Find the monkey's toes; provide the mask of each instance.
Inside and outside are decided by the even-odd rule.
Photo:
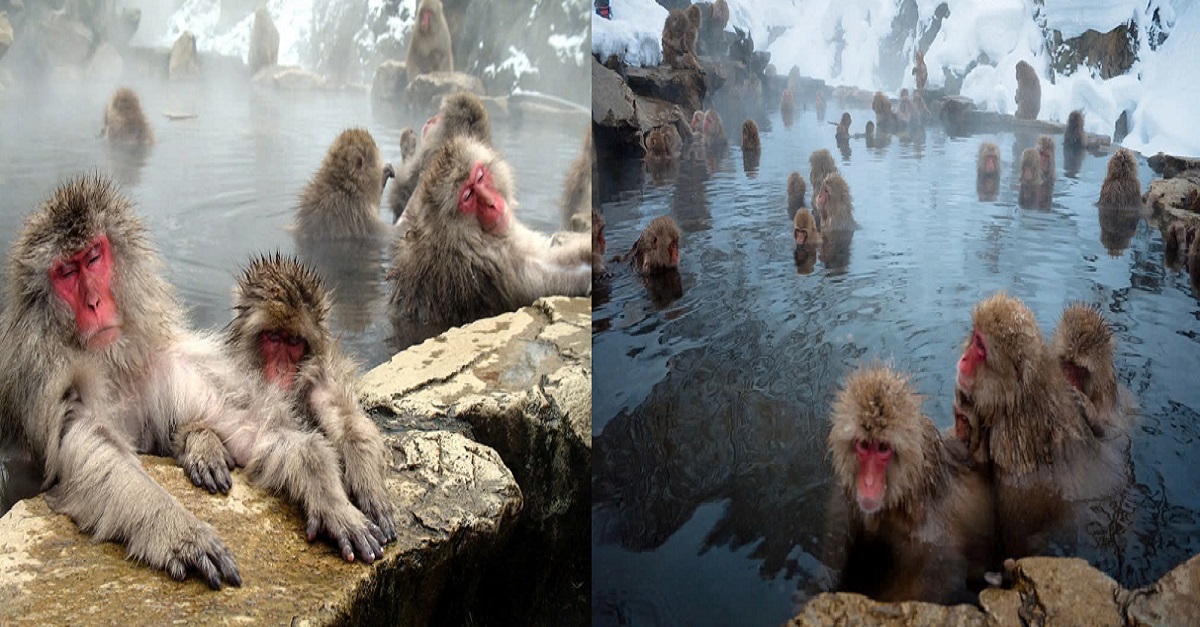
[[[369,520],[373,522],[372,533],[381,544],[386,544],[395,540],[397,536],[396,526],[390,508],[385,499],[367,499],[359,506]]]
[[[376,539],[376,535],[383,535],[377,526],[363,517],[363,524],[345,524],[335,523],[327,525],[322,523],[319,518],[314,518],[309,521],[306,534],[307,539],[311,541],[324,529],[325,533],[336,545],[343,559],[348,562],[352,562],[357,558],[368,564],[383,556],[383,551],[380,541]]]
[[[184,540],[183,545],[177,548],[169,559],[166,568],[169,575],[176,580],[183,580],[189,571],[194,571],[214,590],[221,589],[223,581],[239,588],[242,583],[240,574],[230,551],[215,536],[210,538],[200,538],[196,540]]]
[[[231,475],[228,468],[221,463],[217,464],[210,464],[202,462],[192,462],[185,469],[193,484],[205,489],[211,493],[227,494],[231,488],[232,482]]]

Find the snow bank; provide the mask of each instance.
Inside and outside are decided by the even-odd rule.
[[[592,19],[592,50],[603,60],[614,55],[624,59],[625,63],[635,66],[657,66],[662,62],[661,43],[661,33],[669,12],[653,0],[611,0],[612,19],[607,19],[594,15]]]

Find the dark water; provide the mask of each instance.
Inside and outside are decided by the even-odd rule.
[[[792,616],[809,596],[827,587],[835,574],[818,561],[831,478],[825,448],[830,403],[842,378],[859,364],[881,358],[912,374],[927,413],[942,429],[950,425],[955,366],[975,302],[1002,288],[1029,304],[1048,337],[1066,305],[1077,300],[1098,305],[1116,331],[1118,379],[1136,394],[1143,414],[1131,440],[1132,486],[1109,504],[1108,517],[1086,530],[1093,546],[1081,555],[1128,587],[1145,585],[1200,550],[1200,390],[1194,385],[1200,364],[1200,307],[1185,276],[1164,269],[1161,233],[1144,220],[1105,227],[1105,247],[1095,205],[1108,158],[1086,156],[1075,178],[1064,177],[1061,148],[1057,156],[1057,181],[1050,210],[1020,210],[1017,205],[1015,161],[1037,138],[1004,133],[952,138],[936,127],[914,141],[896,138],[880,149],[852,139],[848,160],[835,148],[833,126],[818,124],[810,108],[787,130],[776,113],[759,122],[764,150],[759,169],[746,174],[738,146],[717,164],[694,164],[660,178],[641,173],[641,162],[603,162],[600,184],[610,251],[626,251],[646,224],[657,215],[671,214],[682,228],[680,298],[652,300],[647,288],[622,264],[614,265],[609,292],[594,295],[593,618],[599,624],[677,625],[776,624]],[[797,169],[808,180],[808,155],[828,147],[850,187],[859,228],[837,269],[818,262],[811,274],[798,274],[785,199],[786,175]],[[997,201],[978,202],[974,177],[975,152],[982,141],[996,141],[1004,159]],[[858,131],[872,113],[852,110]],[[1143,162],[1139,172],[1144,189],[1153,174]],[[725,117],[732,137],[741,120]]]
[[[91,171],[113,172],[137,207],[165,261],[168,278],[187,307],[192,325],[199,328],[220,329],[230,320],[231,287],[253,255],[272,251],[297,252],[289,230],[296,200],[335,137],[347,127],[365,127],[372,133],[386,160],[399,163],[399,137],[402,126],[424,124],[402,112],[372,111],[369,94],[362,92],[287,93],[256,89],[246,84],[134,84],[158,141],[141,166],[110,152],[105,140],[98,138],[104,106],[115,87],[72,83],[54,83],[0,92],[0,248],[7,250],[27,215],[69,176]],[[559,228],[558,198],[568,165],[577,156],[588,118],[581,116],[526,120],[516,117],[492,120],[494,142],[513,166],[519,187],[520,217],[533,228],[550,232]],[[347,351],[367,370],[393,355],[386,311],[387,289],[382,279],[387,264],[382,244],[378,251],[344,250],[317,260],[328,283],[336,288],[331,327]],[[194,119],[170,122],[163,113],[196,114]],[[380,215],[390,219],[391,212],[385,205]]]

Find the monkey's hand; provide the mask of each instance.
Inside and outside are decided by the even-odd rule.
[[[185,435],[178,461],[194,485],[205,489],[212,493],[227,494],[232,486],[230,471],[234,466],[234,458],[217,435],[209,429],[199,429]]]
[[[175,580],[184,580],[190,572],[195,572],[214,590],[221,589],[223,581],[239,588],[242,582],[236,563],[230,551],[221,541],[212,527],[180,507],[136,535],[130,542],[130,554],[154,567],[164,570]]]
[[[353,500],[367,518],[380,528],[383,535],[379,542],[386,544],[395,540],[397,536],[396,527],[392,514],[392,508],[382,488],[367,490],[365,494],[352,496]]]
[[[319,535],[327,536],[336,545],[345,561],[352,562],[357,557],[369,565],[383,556],[382,544],[387,542],[384,532],[358,509],[346,501],[344,505],[325,508],[315,508],[308,513],[307,522],[306,538],[311,543]]]

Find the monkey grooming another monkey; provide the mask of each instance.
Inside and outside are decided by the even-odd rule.
[[[380,200],[387,177],[393,176],[394,172],[390,164],[384,164],[374,139],[364,128],[344,130],[331,145],[319,169],[302,192],[296,212],[295,226],[298,237],[305,240],[332,240],[379,236],[391,228],[378,217]]]
[[[394,321],[408,321],[424,325],[453,326],[515,310],[549,295],[583,296],[590,294],[592,246],[586,234],[569,234],[565,242],[552,245],[550,238],[526,228],[515,216],[515,186],[509,166],[490,146],[469,137],[455,137],[439,149],[422,175],[405,216],[410,228],[396,243],[388,279],[392,286],[391,301]]]
[[[1117,150],[1108,161],[1107,174],[1102,186],[1099,198],[1099,205],[1103,208],[1141,209],[1143,205],[1141,193],[1141,187],[1137,169],[1137,163],[1133,153],[1123,148]]]
[[[142,110],[137,94],[129,88],[119,88],[113,94],[105,110],[101,136],[107,137],[110,144],[134,149],[150,147],[154,142],[154,135]]]
[[[664,25],[661,40],[663,61],[673,69],[684,69],[701,70],[696,54],[696,48],[699,25],[684,11],[676,9],[670,11]]]
[[[417,11],[417,24],[411,35],[406,56],[406,70],[410,81],[418,75],[432,72],[453,70],[453,56],[449,28],[446,21],[441,0],[419,0]]]
[[[1023,60],[1017,63],[1015,71],[1018,84],[1015,97],[1015,101],[1018,106],[1014,116],[1018,119],[1035,120],[1040,110],[1040,100],[1041,92],[1039,79],[1035,70],[1030,64]]]
[[[1066,308],[1052,338],[1052,348],[1069,382],[1086,396],[1094,408],[1096,420],[1092,423],[1093,433],[1099,437],[1107,438],[1126,434],[1136,418],[1136,402],[1128,389],[1118,383],[1114,361],[1115,341],[1108,323],[1095,307],[1076,303]]]
[[[977,160],[977,194],[980,201],[990,201],[995,199],[998,193],[1000,170],[1000,152],[998,147],[995,143],[985,142],[980,145]]]
[[[318,274],[295,259],[277,254],[253,259],[234,287],[233,308],[235,315],[228,328],[227,344],[244,373],[276,388],[285,395],[295,420],[292,428],[318,429],[336,454],[338,463],[324,468],[330,475],[310,479],[345,487],[346,496],[382,531],[381,543],[396,539],[396,528],[385,485],[386,453],[383,435],[358,404],[355,386],[357,368],[341,351],[326,322],[332,305]]]
[[[679,244],[681,237],[681,231],[671,216],[660,216],[652,221],[643,231],[625,258],[632,258],[634,266],[640,274],[654,274],[677,269],[679,264]]]
[[[463,134],[491,146],[490,122],[486,109],[477,96],[464,92],[445,96],[442,101],[438,113],[428,120],[423,130],[420,144],[414,157],[405,160],[395,174],[388,200],[395,220],[400,219],[421,175],[434,155],[450,139]]]
[[[990,561],[994,527],[991,491],[984,478],[956,459],[934,424],[921,410],[922,399],[914,392],[906,376],[880,365],[862,368],[849,375],[834,401],[828,445],[836,486],[834,512],[846,511],[847,530],[839,590],[863,593],[882,602],[919,601],[942,603],[971,602]]]
[[[1040,163],[1040,158],[1037,150],[1033,148],[1024,149],[1021,157],[1020,172],[1019,206],[1023,208],[1039,208],[1044,207],[1043,200],[1043,192],[1042,169]]]

